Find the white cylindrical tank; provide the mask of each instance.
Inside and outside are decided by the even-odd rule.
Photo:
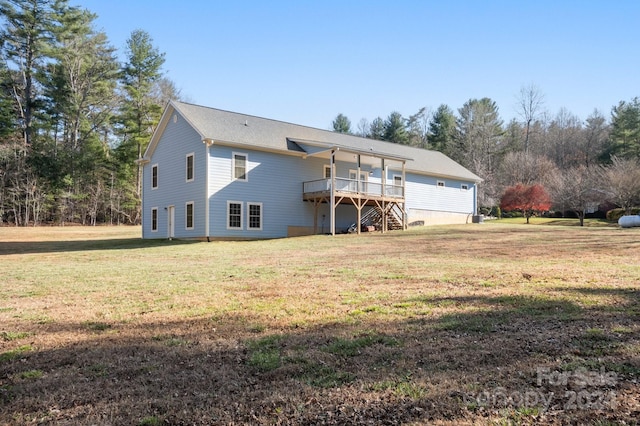
[[[640,227],[640,215],[627,215],[629,216],[624,216],[620,217],[618,223],[621,227],[625,228],[636,227]]]

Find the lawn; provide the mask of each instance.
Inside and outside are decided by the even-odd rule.
[[[0,424],[95,424],[99,425],[234,424],[634,424],[640,416],[640,228],[517,225],[496,221],[479,225],[425,227],[383,234],[324,236],[245,242],[141,241],[139,227],[0,228]]]
[[[530,217],[530,224],[533,225],[567,226],[580,226],[580,221],[576,218],[557,218],[535,217]],[[584,220],[583,227],[616,227],[618,223],[613,223],[603,219],[594,219],[588,218]],[[526,224],[526,218],[522,217],[517,218],[503,218],[496,221],[505,224]]]

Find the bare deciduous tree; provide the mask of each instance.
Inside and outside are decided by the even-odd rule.
[[[156,104],[165,106],[170,100],[184,101],[181,91],[176,85],[174,81],[165,76],[162,76],[155,82],[152,88],[151,95],[155,100]]]
[[[550,188],[554,204],[564,211],[567,210],[575,212],[580,220],[580,226],[584,226],[584,220],[586,213],[596,209],[599,204],[604,201],[605,196],[603,191],[598,188],[598,176],[595,168],[581,165],[572,168],[563,170],[557,169],[552,175]]]
[[[609,200],[625,210],[626,214],[630,214],[632,208],[636,203],[640,202],[640,162],[636,159],[625,159],[613,156],[610,165],[601,167],[600,174],[602,188],[608,196]]]
[[[409,135],[409,145],[416,146],[422,148],[427,148],[427,138],[430,118],[432,114],[427,107],[423,107],[415,114],[410,116],[407,120],[407,127]]]
[[[550,183],[548,178],[556,171],[556,167],[552,161],[545,156],[519,151],[521,152],[510,152],[505,155],[502,161],[500,169],[500,181],[505,187],[517,184],[532,185],[536,183],[542,184],[546,186]]]
[[[580,150],[581,142],[583,137],[582,124],[580,119],[565,108],[561,108],[547,129],[547,134],[545,139],[546,151],[559,168],[567,168],[582,164]]]
[[[366,118],[363,118],[358,122],[357,127],[357,135],[363,137],[368,137],[369,135],[369,129],[370,127],[369,122]]]
[[[529,152],[529,143],[532,124],[542,109],[544,104],[544,95],[541,91],[535,84],[532,83],[521,87],[518,99],[517,107],[518,113],[523,118],[525,129],[524,151]]]

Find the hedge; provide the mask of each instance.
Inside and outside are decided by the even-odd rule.
[[[620,219],[619,218],[625,215],[625,209],[620,208],[617,208],[607,211],[606,215],[606,219],[611,222],[616,222]],[[636,215],[640,214],[640,208],[631,208],[631,213],[632,215]]]

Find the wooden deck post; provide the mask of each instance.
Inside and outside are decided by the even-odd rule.
[[[357,176],[356,174],[358,199],[356,209],[357,207],[357,222],[356,224],[357,228],[357,234],[359,235],[361,232],[361,218],[362,200],[363,182],[361,182],[361,155],[357,153]]]
[[[314,212],[314,232],[313,230],[314,235],[317,235],[318,223],[318,215],[319,205],[319,201],[316,197],[313,202]]]
[[[385,188],[387,176],[386,175],[385,162],[384,158],[381,158],[381,181],[382,211],[381,209],[382,217],[382,227],[381,232],[384,233],[387,231],[387,219],[385,202],[386,196],[386,188]]]
[[[336,211],[335,202],[335,182],[336,184],[335,175],[336,171],[335,164],[335,151],[333,148],[331,151],[330,165],[331,177],[330,204],[331,208],[330,213],[330,222],[331,232],[332,236],[335,236],[335,215]]]

